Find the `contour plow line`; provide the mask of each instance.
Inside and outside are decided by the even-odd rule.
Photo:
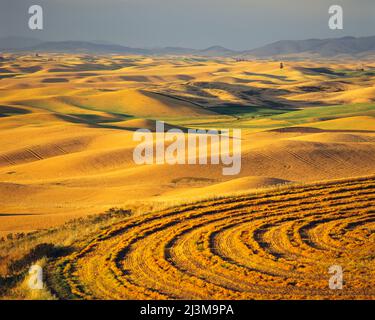
[[[263,193],[212,200],[165,210],[157,213],[129,218],[103,232],[90,241],[80,245],[80,249],[68,256],[51,262],[48,270],[51,288],[60,298],[73,299],[303,299],[307,298],[320,299],[324,298],[341,299],[373,299],[375,295],[375,265],[374,261],[375,241],[375,177],[370,177],[271,190]],[[341,265],[344,273],[344,290],[330,290],[328,283],[331,276],[328,272],[331,265]]]

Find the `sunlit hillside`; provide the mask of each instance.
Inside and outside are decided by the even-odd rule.
[[[139,57],[42,54],[38,56],[28,55],[5,55],[0,67],[0,202],[0,233],[25,232],[60,224],[74,217],[103,212],[111,207],[122,206],[135,201],[170,202],[248,190],[292,182],[307,182],[367,175],[375,172],[375,116],[374,102],[375,64],[369,64],[361,71],[356,63],[307,62],[287,62],[281,70],[278,61],[249,61],[237,62],[231,59],[171,58],[145,58]],[[220,165],[203,166],[183,165],[171,167],[167,165],[135,166],[132,157],[134,148],[133,133],[138,128],[155,128],[155,120],[164,120],[170,127],[189,128],[242,128],[242,170],[239,176],[223,176]]]

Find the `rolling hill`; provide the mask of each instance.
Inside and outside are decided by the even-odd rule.
[[[306,54],[317,55],[321,57],[332,57],[342,55],[347,55],[352,56],[359,55],[374,54],[375,50],[375,36],[370,37],[362,37],[358,38],[354,37],[348,37],[328,39],[291,40],[280,41],[255,49],[244,52],[241,54],[258,57],[266,57],[297,54]]]
[[[284,40],[275,42],[262,47],[243,51],[237,51],[228,49],[221,46],[214,46],[204,49],[196,49],[175,47],[155,48],[148,49],[131,47],[103,42],[87,41],[42,41],[35,39],[16,37],[0,38],[0,50],[7,51],[59,52],[74,53],[84,52],[89,53],[110,53],[140,55],[192,55],[208,57],[247,57],[252,58],[287,57],[291,58],[296,57],[307,57],[311,58],[324,57],[335,57],[339,56],[352,57],[360,57],[373,56],[375,53],[375,36],[369,37],[348,37],[325,39],[291,40]]]

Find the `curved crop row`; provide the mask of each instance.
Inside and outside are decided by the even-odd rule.
[[[98,235],[73,254],[54,263],[49,271],[52,276],[51,286],[61,298],[99,299],[244,299],[365,298],[370,299],[375,297],[375,265],[374,261],[375,243],[375,177],[282,189],[259,194],[208,201],[166,210],[155,214],[129,218]],[[331,275],[327,272],[332,265],[341,265],[344,272],[344,290],[331,290],[327,284]]]

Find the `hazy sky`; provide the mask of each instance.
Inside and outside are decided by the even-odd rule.
[[[220,45],[234,49],[249,49],[278,40],[335,37],[350,35],[357,36],[375,35],[375,0],[0,0],[0,37],[9,36],[25,36],[39,38],[45,40],[103,40],[135,47],[149,47],[176,46],[198,48]],[[44,10],[44,31],[29,31],[28,26],[28,7],[34,4],[40,4]],[[344,31],[333,31],[328,28],[328,7],[334,4],[341,4],[344,9]]]

